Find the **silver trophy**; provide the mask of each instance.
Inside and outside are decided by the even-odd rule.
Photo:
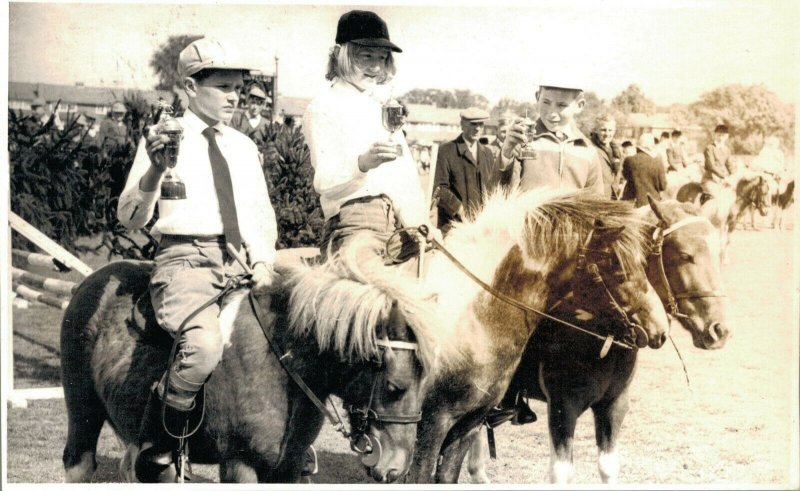
[[[174,169],[176,167],[180,144],[183,136],[183,130],[179,122],[173,115],[172,107],[166,103],[162,103],[162,112],[156,130],[157,134],[162,135],[167,135],[169,139],[164,148],[163,153],[167,166],[167,170],[161,185],[161,199],[173,200],[186,199],[186,190],[185,185],[178,176]]]
[[[382,106],[382,122],[385,129],[390,132],[389,139],[390,142],[394,142],[393,135],[398,130],[404,125],[405,121],[404,108],[396,99],[391,99]],[[398,143],[396,145],[396,152],[398,157],[403,155],[403,151],[402,144]]]

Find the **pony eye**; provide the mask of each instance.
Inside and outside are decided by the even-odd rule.
[[[694,258],[691,254],[685,253],[680,253],[679,256],[681,259],[681,260],[692,263],[694,262]]]
[[[401,387],[390,381],[386,381],[386,389],[388,393],[388,394],[393,395],[399,394],[403,389]]]

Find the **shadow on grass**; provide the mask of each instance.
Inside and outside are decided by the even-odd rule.
[[[39,347],[56,357],[61,358],[60,350],[52,346],[27,335],[19,332],[15,331],[14,336],[23,340],[29,343]]]
[[[348,483],[361,483],[370,484],[375,482],[366,472],[354,454],[347,454],[322,451],[318,451],[319,467],[319,472],[312,477],[312,483],[323,484]],[[97,455],[97,469],[92,479],[93,483],[109,483],[120,482],[119,468],[121,459],[117,457],[112,457]],[[206,472],[201,472],[201,476],[218,480],[218,473],[215,465],[202,466]]]
[[[60,367],[57,363],[54,365],[45,360],[26,356],[19,353],[15,353],[14,358],[14,368],[15,386],[20,386],[19,382],[25,382],[34,386],[43,385],[60,385],[61,377]]]

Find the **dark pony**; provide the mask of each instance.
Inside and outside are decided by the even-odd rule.
[[[773,228],[782,229],[782,224],[783,212],[790,207],[794,202],[795,179],[791,179],[783,190],[775,194],[772,201],[774,210],[773,223],[772,221]]]
[[[511,395],[523,390],[528,396],[548,403],[548,425],[551,442],[550,480],[556,483],[567,483],[573,476],[573,443],[577,419],[588,409],[592,410],[595,422],[595,433],[598,450],[598,467],[603,483],[615,482],[619,472],[619,460],[616,449],[621,427],[629,405],[628,390],[634,375],[638,351],[612,347],[605,357],[600,356],[595,340],[545,319],[530,340],[509,389]],[[725,304],[720,292],[719,243],[716,231],[707,219],[698,215],[700,211],[693,205],[672,200],[659,203],[651,200],[650,206],[640,209],[645,220],[651,224],[652,251],[648,259],[647,273],[650,282],[656,289],[668,312],[690,332],[696,347],[709,350],[722,348],[731,334],[725,324]],[[487,482],[484,457],[479,435],[477,431],[469,442],[467,438],[456,451],[444,456],[439,475],[440,482],[456,482],[466,449],[470,451],[469,470],[474,482]],[[558,309],[561,314],[588,329],[605,335],[617,333],[620,328],[613,319],[580,317],[565,303]]]
[[[489,197],[483,210],[474,220],[454,226],[444,246],[464,267],[490,286],[494,293],[490,293],[468,278],[452,260],[439,254],[432,260],[428,279],[438,296],[439,309],[447,321],[442,327],[453,332],[449,339],[459,344],[466,355],[462,363],[437,369],[433,386],[425,400],[414,462],[407,481],[418,483],[432,480],[439,454],[446,454],[458,444],[460,438],[478,426],[490,408],[501,400],[523,353],[523,349],[542,318],[541,314],[572,291],[579,306],[597,316],[632,319],[643,328],[636,333],[626,332],[638,346],[660,347],[665,341],[669,325],[663,307],[644,273],[646,223],[637,217],[629,203],[606,200],[588,193],[565,193],[549,189]],[[503,298],[525,304],[523,308]]]
[[[434,365],[437,337],[430,301],[412,278],[373,262],[359,264],[355,259],[359,248],[373,246],[356,241],[352,247],[322,266],[277,265],[283,283],[271,296],[258,299],[267,331],[277,343],[285,364],[322,400],[332,393],[342,398],[350,416],[353,441],[373,477],[383,482],[401,478],[410,464],[422,400]],[[127,449],[121,464],[121,477],[129,479],[138,448],[139,424],[150,388],[166,367],[171,338],[156,325],[147,289],[153,265],[149,262],[117,261],[102,268],[83,281],[66,310],[61,332],[62,376],[69,423],[63,458],[67,482],[89,482],[96,467],[97,440],[106,420]],[[296,482],[300,477],[304,453],[322,428],[323,414],[290,378],[268,343],[246,290],[229,294],[219,317],[226,343],[222,360],[205,386],[204,418],[197,432],[189,439],[189,457],[192,462],[219,463],[221,482]]]

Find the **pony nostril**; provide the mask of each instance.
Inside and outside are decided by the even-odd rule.
[[[388,473],[387,474],[387,481],[390,483],[394,482],[398,479],[399,475],[399,474],[398,470],[394,469],[390,469]]]
[[[713,333],[712,336],[717,340],[725,339],[728,335],[728,331],[723,324],[717,322],[712,325],[711,332]]]

